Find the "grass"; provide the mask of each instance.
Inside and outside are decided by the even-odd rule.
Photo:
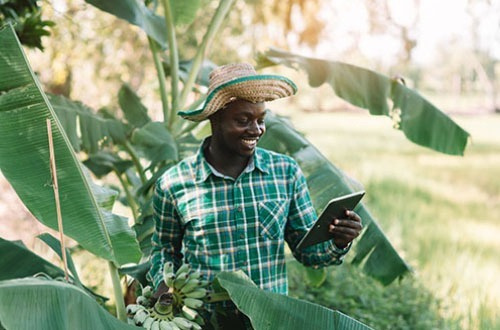
[[[500,115],[490,115],[454,117],[472,136],[472,144],[468,146],[465,157],[443,155],[409,142],[400,131],[392,129],[390,119],[369,116],[365,113],[293,113],[292,119],[296,127],[334,163],[363,184],[367,192],[364,201],[396,248],[415,270],[415,278],[445,306],[440,311],[442,317],[452,320],[460,320],[460,327],[464,329],[500,329],[500,265],[498,257],[500,253],[500,155]]]

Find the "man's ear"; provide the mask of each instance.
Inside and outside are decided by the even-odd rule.
[[[212,132],[219,126],[220,121],[220,117],[218,112],[215,113],[208,117],[211,126]]]

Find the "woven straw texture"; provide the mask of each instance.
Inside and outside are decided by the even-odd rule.
[[[210,81],[208,93],[207,102],[202,110],[180,113],[184,118],[195,121],[202,121],[231,102],[237,99],[241,99],[253,102],[263,102],[270,101],[290,96],[294,94],[296,90],[295,85],[285,77],[269,75],[258,75],[252,65],[245,63],[238,63],[221,66],[213,70],[210,75]]]

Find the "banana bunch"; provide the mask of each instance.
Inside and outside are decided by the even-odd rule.
[[[152,301],[153,291],[151,287],[147,286],[142,289],[142,294],[137,297],[136,304],[127,305],[127,313],[129,323],[135,325],[154,330],[179,330],[191,329],[200,330],[202,325],[204,325],[204,321],[199,313],[204,307],[204,299],[207,295],[207,291],[208,281],[204,281],[200,273],[192,271],[190,265],[184,263],[175,273],[173,263],[167,262],[164,266],[164,281],[168,288],[168,291],[162,294],[156,302]]]

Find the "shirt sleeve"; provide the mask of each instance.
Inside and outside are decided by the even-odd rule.
[[[157,180],[153,200],[153,212],[154,230],[151,241],[152,245],[150,260],[152,265],[148,275],[149,279],[153,284],[156,290],[163,279],[163,268],[165,263],[169,261],[174,263],[174,267],[178,268],[182,262],[183,256],[181,252],[183,231],[178,213],[173,199],[171,195],[168,191],[162,189],[160,185],[161,180]]]
[[[298,166],[295,174],[293,188],[293,194],[289,209],[289,213],[285,230],[285,238],[295,258],[300,262],[306,266],[313,266],[315,268],[341,264],[344,258],[345,254],[349,251],[351,244],[343,249],[338,248],[334,243],[333,239],[322,243],[310,246],[301,250],[296,250],[295,248],[302,238],[317,219],[317,215],[312,203],[306,181],[305,177]]]

